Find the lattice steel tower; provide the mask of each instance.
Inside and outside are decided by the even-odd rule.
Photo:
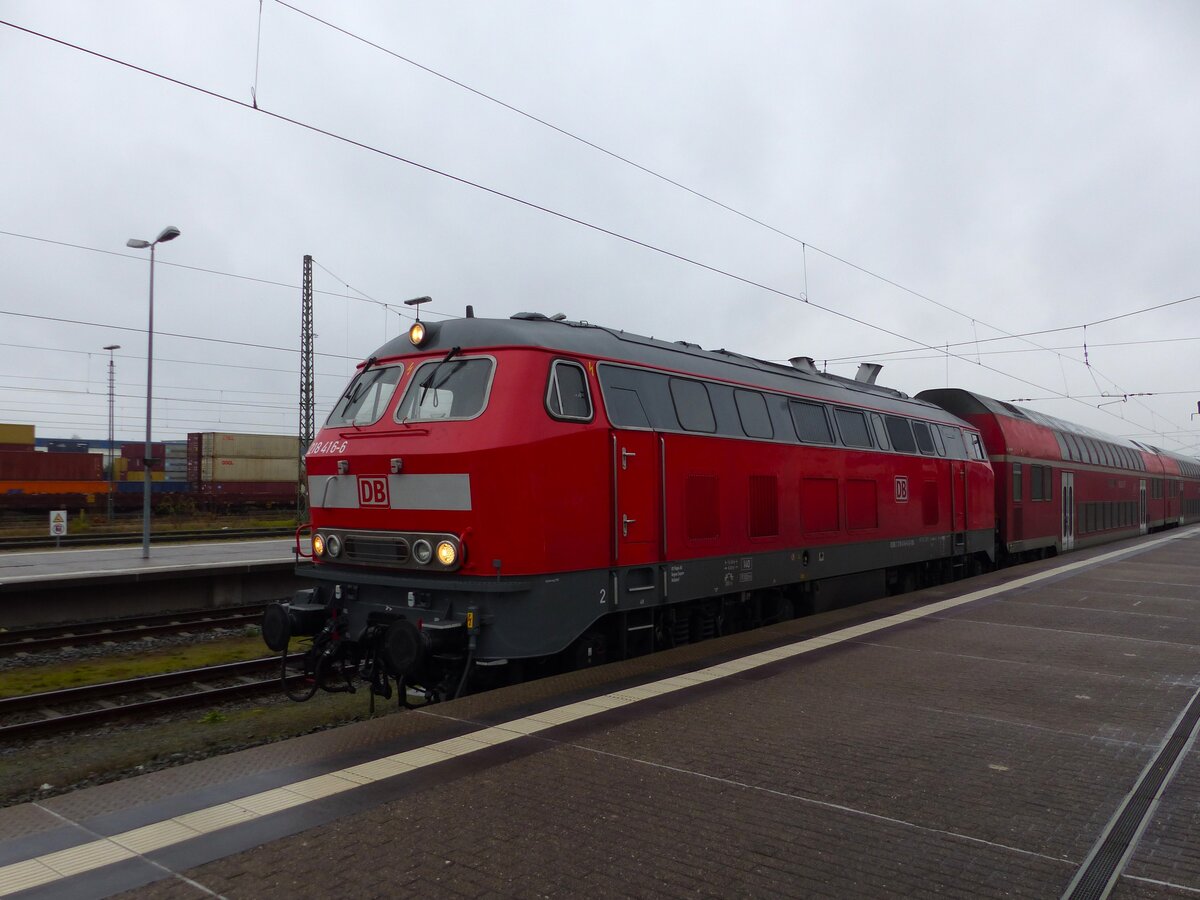
[[[307,508],[307,482],[304,464],[304,455],[315,437],[313,347],[313,306],[312,255],[305,255],[303,259],[301,341],[299,441],[299,479],[297,487],[297,516],[298,520]]]

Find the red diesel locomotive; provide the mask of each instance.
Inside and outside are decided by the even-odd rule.
[[[292,634],[314,637],[305,665],[311,688],[348,689],[360,678],[390,697],[390,679],[424,688],[432,698],[457,694],[470,677],[569,651],[581,662],[617,658],[979,570],[995,558],[994,476],[977,429],[935,405],[874,384],[878,367],[864,366],[855,380],[820,373],[803,357],[786,366],[533,313],[506,320],[466,319],[418,325],[364,362],[306,456],[314,560],[300,570],[318,586],[267,611],[263,632],[268,646],[281,651]]]

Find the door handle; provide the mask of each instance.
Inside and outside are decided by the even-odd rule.
[[[628,537],[628,533],[629,525],[636,523],[636,519],[629,518],[628,516],[623,514],[622,517],[622,537]]]
[[[622,461],[622,468],[623,470],[627,469],[628,459],[630,457],[636,457],[636,452],[629,451],[625,448],[623,446],[621,451]]]

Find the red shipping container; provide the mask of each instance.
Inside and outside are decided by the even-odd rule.
[[[85,453],[47,453],[32,451],[9,451],[0,453],[0,480],[37,481],[98,481],[103,479],[103,461],[101,455]]]
[[[142,471],[144,467],[145,442],[138,443],[122,443],[121,448],[121,458],[129,462],[128,471]],[[165,454],[165,444],[161,442],[152,442],[151,447],[152,455],[155,461],[152,467],[154,471],[162,471]]]

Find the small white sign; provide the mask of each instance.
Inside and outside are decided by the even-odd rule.
[[[50,512],[50,536],[58,537],[67,535],[68,531],[67,528],[68,519],[66,510],[55,510]]]
[[[895,476],[894,482],[895,488],[895,502],[900,503],[907,503],[909,498],[909,489],[907,476]]]

